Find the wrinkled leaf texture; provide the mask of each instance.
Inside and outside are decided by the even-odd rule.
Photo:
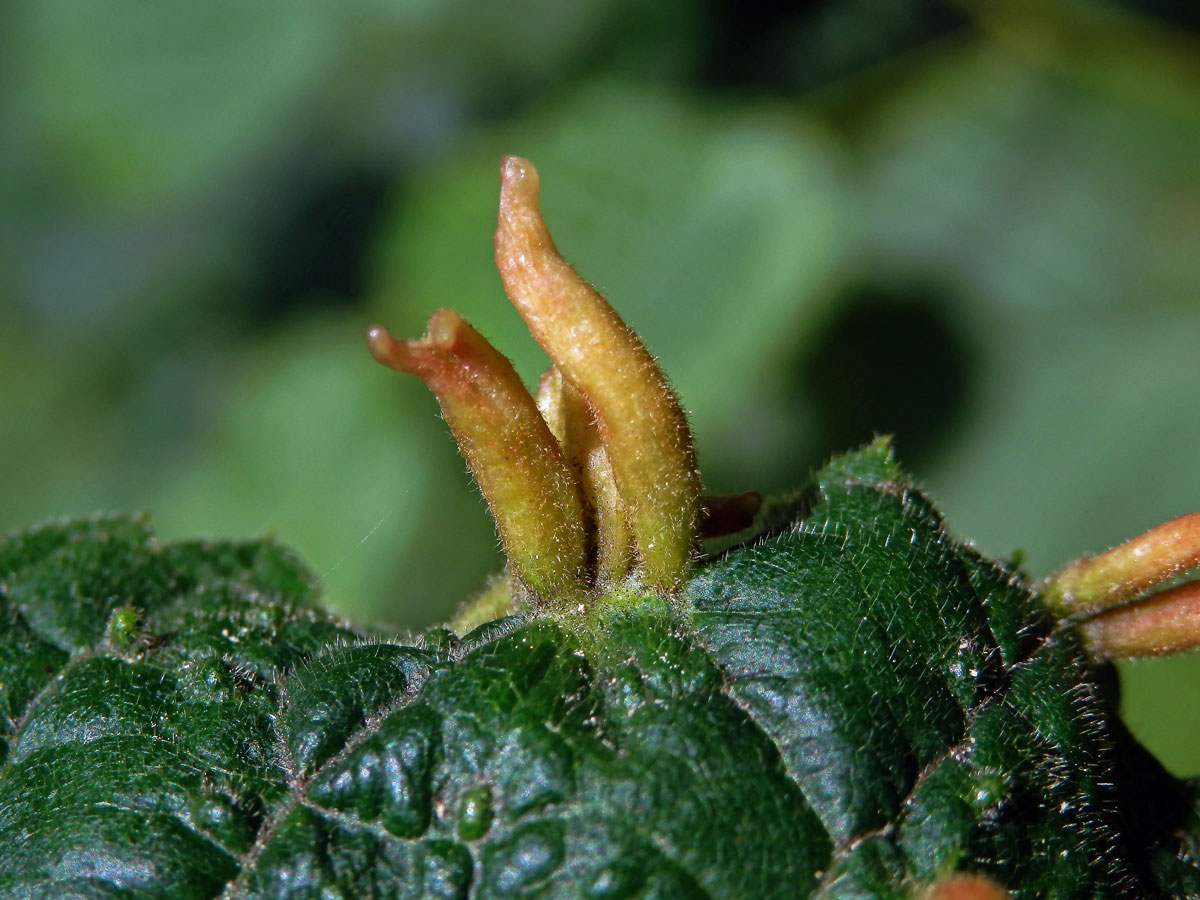
[[[796,497],[769,505],[757,535],[700,566],[675,607],[649,597],[592,620],[512,615],[459,638],[438,630],[408,646],[348,627],[318,609],[314,581],[297,560],[271,541],[157,543],[142,520],[115,517],[56,523],[9,537],[0,547],[0,898],[698,898],[903,898],[951,870],[987,872],[1019,898],[1182,897],[1200,893],[1193,789],[1167,775],[1119,726],[1110,673],[1089,663],[1073,630],[1044,614],[1019,573],[948,536],[934,507],[896,468],[885,443],[878,443],[828,464]]]

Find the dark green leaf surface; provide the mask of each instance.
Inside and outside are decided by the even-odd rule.
[[[1043,615],[1016,572],[982,558],[947,535],[937,513],[877,444],[827,466],[796,499],[771,507],[758,538],[701,566],[677,609],[655,600],[580,621],[511,616],[460,639],[438,631],[411,648],[351,630],[313,608],[313,580],[289,554],[269,542],[158,544],[139,521],[116,518],[48,525],[1,543],[0,897],[509,898],[907,898],[922,884],[955,870],[983,871],[1023,898],[1183,896],[1200,891],[1200,875],[1185,834],[1196,834],[1190,788],[1173,781],[1128,739],[1115,719],[1104,673],[1092,670],[1073,634]]]

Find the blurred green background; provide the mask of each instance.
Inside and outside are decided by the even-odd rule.
[[[706,481],[712,490],[786,490],[830,453],[892,431],[904,462],[940,501],[954,528],[994,556],[1022,550],[1035,577],[1200,504],[1200,6],[1157,0],[1121,3],[899,0],[807,0],[782,13],[766,2],[395,0],[191,0],[21,0],[0,6],[0,529],[97,509],[148,509],[165,536],[276,534],[299,550],[323,578],[331,603],[350,617],[416,627],[445,616],[501,564],[490,523],[424,387],[371,363],[361,336],[372,321],[415,337],[433,308],[455,306],[534,379],[545,362],[503,297],[490,257],[500,155],[531,157],[542,173],[544,211],[564,253],[604,291],[659,355],[693,414]],[[1193,656],[1122,667],[1130,725],[1179,773],[1200,773],[1200,662]]]

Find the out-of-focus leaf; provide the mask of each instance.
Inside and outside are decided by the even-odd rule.
[[[481,0],[452,0],[448,2],[429,3],[428,8],[435,13],[424,29],[410,35],[414,51],[426,54],[426,64],[434,62],[429,57],[435,52],[443,55],[442,64],[448,63],[476,76],[488,73],[492,78],[539,75],[570,67],[572,55],[587,52],[586,42],[617,4],[614,0],[583,0],[577,3],[564,4],[549,0],[518,0],[512,3],[496,4]],[[506,85],[493,83],[490,89],[504,94]]]
[[[1042,3],[1025,0],[959,0],[959,5],[969,11],[998,41],[1019,55],[1042,66],[1063,72],[1131,103],[1174,115],[1195,116],[1200,95],[1200,44],[1193,29],[1190,34],[1185,26],[1189,19],[1196,23],[1194,7],[1158,0],[1051,0]],[[1165,24],[1174,17],[1180,28],[1172,28]]]
[[[1058,71],[1040,69],[994,46],[976,44],[930,62],[923,78],[891,100],[863,139],[866,248],[883,264],[894,262],[910,268],[923,266],[945,276],[985,309],[1021,319],[1030,330],[1038,328],[1040,313],[1192,305],[1200,275],[1200,127],[1200,82],[1194,85],[1196,102],[1191,115],[1157,109],[1097,90]]]
[[[542,173],[542,209],[564,255],[609,298],[671,372],[701,436],[738,406],[778,350],[800,344],[827,309],[826,289],[842,252],[842,182],[829,139],[807,121],[775,106],[703,107],[666,94],[628,87],[593,89],[502,131],[478,138],[470,152],[457,155],[419,179],[398,210],[395,228],[380,256],[376,311],[394,329],[419,334],[430,311],[452,305],[511,357],[523,377],[532,382],[547,363],[503,296],[491,257],[498,161],[502,153],[518,153],[531,159]]]
[[[331,57],[336,31],[319,3],[270,1],[246,4],[232,0],[164,4],[125,0],[99,5],[77,0],[26,3],[17,22],[23,36],[14,76],[23,85],[22,110],[50,153],[70,159],[70,173],[83,186],[118,205],[149,201],[191,190],[271,134],[295,109]]]

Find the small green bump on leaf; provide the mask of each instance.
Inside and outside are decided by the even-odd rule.
[[[187,699],[203,705],[216,705],[230,701],[235,697],[238,687],[228,665],[218,657],[211,655],[206,655],[188,660],[180,667],[181,685],[182,692]]]
[[[128,652],[134,645],[141,633],[142,618],[138,610],[132,606],[124,606],[113,610],[107,624],[105,637],[108,644],[119,653]]]
[[[975,773],[973,784],[974,790],[973,801],[976,807],[981,813],[994,809],[1008,793],[1011,787],[1009,780],[1002,772],[981,770]]]
[[[645,884],[647,876],[645,861],[636,856],[616,859],[600,867],[592,876],[585,889],[585,896],[590,900],[630,900]]]
[[[491,787],[487,784],[479,784],[465,792],[460,801],[457,820],[457,831],[459,838],[465,841],[476,841],[486,835],[492,824],[494,813]]]
[[[308,791],[310,799],[321,807],[337,810],[367,822],[378,822],[390,833],[400,838],[417,838],[426,833],[433,815],[434,775],[442,754],[439,718],[426,705],[405,706],[384,718],[367,739],[353,747],[353,751],[322,770],[314,779]]]

